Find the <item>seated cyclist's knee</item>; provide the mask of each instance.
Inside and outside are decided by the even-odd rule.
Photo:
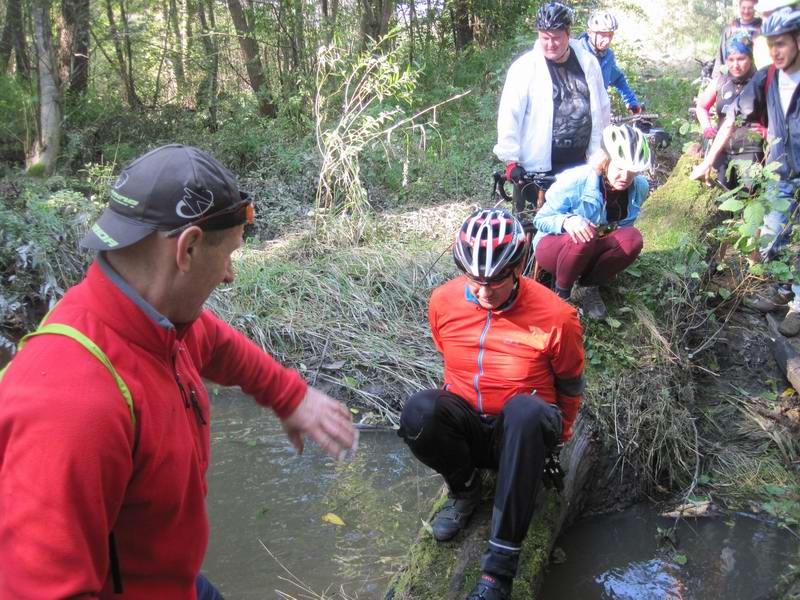
[[[550,405],[535,394],[531,395],[527,394],[520,394],[511,398],[505,405],[502,410],[504,417],[504,426],[507,430],[509,427],[516,428],[526,428],[539,422]]]
[[[424,442],[424,437],[428,437],[427,433],[432,430],[435,419],[437,402],[440,390],[422,390],[409,397],[404,406],[401,413],[398,433],[408,444]]]

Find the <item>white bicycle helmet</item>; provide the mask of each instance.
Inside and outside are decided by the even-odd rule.
[[[651,167],[651,154],[646,137],[640,130],[627,124],[620,125],[609,125],[603,130],[602,141],[602,146],[612,162],[626,170],[638,173],[647,170]]]
[[[596,32],[613,32],[617,30],[618,24],[616,17],[611,12],[604,10],[600,10],[593,12],[588,21],[587,28],[589,31]]]
[[[525,256],[527,241],[522,224],[508,210],[496,208],[492,209],[479,209],[472,213],[462,224],[456,235],[453,251],[454,259],[457,267],[473,278],[488,280],[496,279],[519,264]]]

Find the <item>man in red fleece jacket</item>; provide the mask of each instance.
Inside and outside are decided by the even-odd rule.
[[[294,446],[301,452],[306,434],[334,457],[355,444],[355,433],[347,407],[305,384],[297,372],[284,367],[202,306],[216,285],[233,282],[232,254],[241,244],[244,224],[253,220],[252,198],[240,190],[234,176],[206,152],[190,147],[169,144],[144,155],[124,169],[110,191],[110,203],[81,244],[99,252],[83,281],[69,290],[9,366],[0,384],[0,598],[108,597],[189,599],[221,597],[199,572],[208,542],[206,471],[209,463],[209,399],[202,378],[224,385],[238,385],[260,404],[273,408]]]

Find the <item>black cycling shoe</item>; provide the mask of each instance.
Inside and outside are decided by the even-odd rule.
[[[505,581],[487,573],[482,573],[480,579],[471,593],[467,596],[466,600],[510,600],[512,584],[510,581]]]
[[[451,539],[465,526],[481,499],[481,490],[480,481],[476,481],[473,489],[455,495],[449,494],[448,499],[433,519],[431,525],[434,538],[438,541],[445,541]]]

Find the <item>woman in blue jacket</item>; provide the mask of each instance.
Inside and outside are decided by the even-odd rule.
[[[601,149],[590,158],[589,164],[563,171],[546,194],[546,201],[533,220],[537,231],[533,244],[537,265],[554,276],[556,293],[565,300],[570,298],[573,284],[579,283],[571,299],[581,304],[586,315],[595,319],[603,319],[608,315],[597,287],[608,282],[635,261],[641,251],[643,243],[641,234],[633,225],[649,192],[648,181],[638,173],[649,169],[651,160],[648,143],[641,131],[628,125],[612,125],[604,128]]]

